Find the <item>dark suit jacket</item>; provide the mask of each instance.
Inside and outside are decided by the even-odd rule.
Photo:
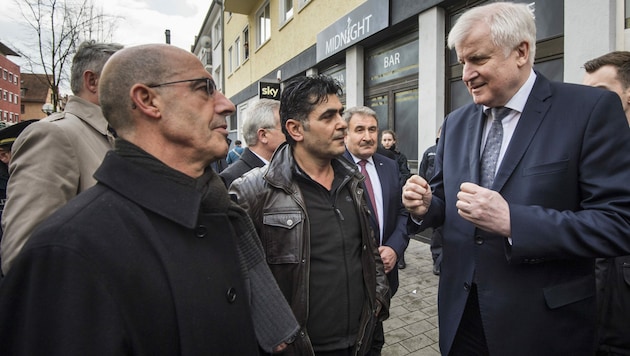
[[[382,190],[384,222],[383,231],[383,241],[382,245],[391,247],[396,253],[398,257],[402,256],[408,245],[409,241],[409,236],[406,229],[406,223],[409,216],[402,205],[401,195],[402,189],[400,184],[398,163],[394,160],[377,153],[371,158],[373,158],[378,175]],[[392,297],[395,293],[399,285],[398,274],[398,268],[396,263],[393,270],[387,274]],[[378,233],[379,229],[374,214],[372,214],[370,221],[374,230]],[[347,149],[344,155],[350,162],[355,162]],[[369,199],[366,199],[369,207],[373,212],[373,208]]]
[[[630,132],[618,97],[614,93],[584,86],[550,82],[539,73],[492,186],[509,202],[512,246],[507,238],[481,231],[459,216],[455,205],[460,185],[464,182],[479,183],[479,151],[484,120],[481,106],[472,104],[456,110],[445,119],[435,161],[435,176],[432,181],[433,199],[420,228],[443,225],[444,244],[439,291],[439,314],[440,346],[443,354],[449,353],[472,282],[477,284],[480,308],[490,355],[593,355],[595,343],[595,286],[593,257],[626,254],[630,251]]]
[[[244,152],[242,153],[241,158],[233,163],[222,171],[220,175],[224,182],[228,189],[230,185],[235,179],[240,177],[247,172],[257,167],[263,167],[264,163],[261,159],[248,148],[245,148]]]

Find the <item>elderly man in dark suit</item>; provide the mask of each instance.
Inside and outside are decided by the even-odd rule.
[[[277,147],[286,140],[281,128],[279,112],[280,101],[271,99],[260,99],[247,109],[246,116],[243,126],[243,137],[248,147],[245,148],[240,158],[220,173],[221,177],[228,188],[233,181],[254,168],[262,167],[268,163]]]
[[[398,274],[398,259],[404,254],[409,242],[409,236],[406,230],[408,215],[402,205],[401,199],[400,170],[397,162],[376,152],[378,144],[378,121],[376,112],[366,106],[348,108],[344,113],[344,118],[348,125],[348,133],[345,139],[346,147],[345,157],[356,165],[365,176],[364,185],[367,192],[366,196],[372,214],[370,219],[373,229],[378,232],[377,241],[381,258],[383,262],[390,286],[391,296],[395,294],[399,285]],[[371,355],[378,355],[384,343],[384,335],[382,322],[377,324],[373,340]]]
[[[448,36],[448,45],[456,50],[459,61],[463,66],[463,80],[475,102],[459,109],[445,117],[436,155],[435,172],[430,188],[424,179],[413,175],[403,188],[403,203],[411,214],[410,227],[415,230],[443,225],[444,240],[438,303],[439,309],[440,348],[444,355],[594,355],[596,342],[596,311],[594,257],[619,255],[630,252],[630,154],[630,133],[619,98],[612,92],[583,86],[551,82],[533,70],[536,36],[535,22],[527,4],[494,3],[469,10],[460,17]]]

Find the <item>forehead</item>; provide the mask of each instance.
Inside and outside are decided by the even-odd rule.
[[[329,111],[333,111],[338,112],[342,110],[343,106],[340,101],[338,96],[335,94],[328,94],[325,99],[315,104],[309,116],[319,116]]]
[[[586,73],[585,75],[584,84],[595,86],[603,82],[608,83],[620,83],[617,77],[618,71],[617,73],[617,68],[611,65],[606,65],[601,67],[597,70],[592,73]]]
[[[179,52],[173,53],[172,61],[177,65],[173,65],[172,77],[200,78],[205,77],[212,77],[204,68],[202,64],[198,58],[191,53],[177,51]]]
[[[356,113],[351,116],[351,117],[349,121],[349,125],[352,127],[359,126],[363,127],[368,126],[372,127],[377,126],[378,123],[376,118],[373,116],[360,113]]]
[[[491,33],[489,27],[484,23],[479,22],[476,26],[473,26],[466,37],[458,44],[455,47],[458,58],[465,58],[480,53],[490,53],[499,49],[493,42],[491,38]]]

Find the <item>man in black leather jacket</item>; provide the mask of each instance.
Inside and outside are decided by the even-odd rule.
[[[282,95],[280,113],[287,144],[280,146],[266,167],[255,169],[232,183],[230,190],[252,218],[263,244],[269,266],[301,326],[301,330],[286,352],[293,355],[332,352],[336,355],[365,355],[369,350],[374,324],[388,316],[389,288],[375,240],[375,233],[370,227],[368,219],[369,210],[361,183],[364,179],[355,165],[340,157],[345,151],[344,139],[346,135],[347,125],[342,117],[343,107],[339,99],[341,89],[338,83],[328,76],[301,77],[287,84]]]

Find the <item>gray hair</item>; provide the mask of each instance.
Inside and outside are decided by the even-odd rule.
[[[123,48],[122,45],[114,43],[98,43],[92,40],[81,43],[72,61],[71,74],[71,89],[74,95],[79,95],[83,89],[83,73],[88,70],[89,70],[100,76],[103,68],[106,62],[114,53]]]
[[[258,142],[258,134],[257,136],[258,129],[262,128],[267,129],[276,127],[276,118],[274,114],[274,110],[279,110],[280,105],[280,101],[271,99],[260,99],[247,109],[246,113],[246,117],[243,124],[243,137],[248,146],[255,146]]]
[[[343,114],[343,117],[345,121],[349,124],[351,118],[354,114],[358,114],[366,116],[371,116],[375,118],[378,123],[378,117],[375,111],[372,109],[368,107],[364,106],[357,106],[345,110]]]
[[[528,5],[524,4],[502,2],[499,2],[472,8],[464,13],[457,21],[451,30],[448,36],[448,46],[451,50],[462,43],[466,38],[470,30],[481,22],[487,24],[490,29],[492,42],[496,46],[504,49],[506,56],[521,43],[524,41],[529,43],[529,61],[532,66],[534,62],[536,47],[536,27],[533,14]]]

